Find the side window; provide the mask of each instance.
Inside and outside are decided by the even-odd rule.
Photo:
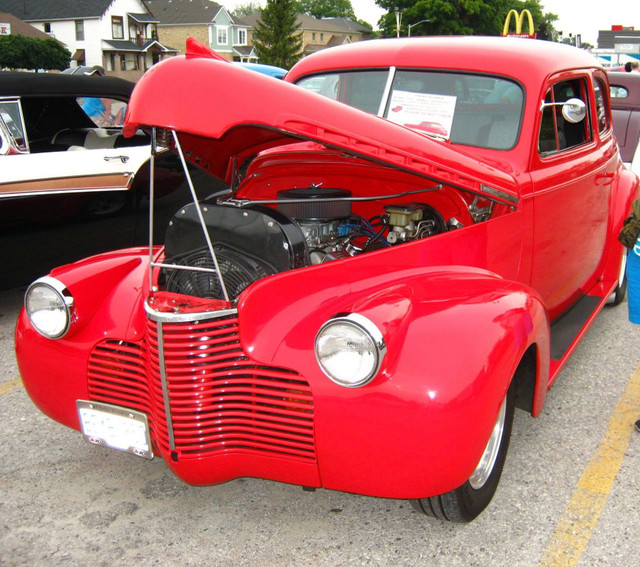
[[[545,98],[538,144],[539,153],[544,156],[552,154],[576,147],[592,140],[592,134],[588,117],[592,115],[589,110],[589,100],[586,82],[584,79],[572,79],[558,82],[547,91]],[[587,112],[584,120],[577,123],[568,122],[563,116],[562,111],[563,103],[573,98],[578,98],[587,104]]]
[[[122,127],[126,110],[126,103],[115,99],[95,97],[83,97],[76,99],[84,111],[91,119],[97,127]]]
[[[596,122],[599,132],[602,133],[609,129],[609,114],[607,108],[606,95],[605,97],[606,88],[600,79],[596,79],[594,85],[594,89],[596,108]]]
[[[618,85],[610,85],[610,98],[623,99],[628,98],[629,94],[628,90],[626,87]]]
[[[0,116],[6,128],[6,133],[13,138],[13,143],[20,152],[25,152],[29,150],[26,137],[26,131],[20,107],[19,100],[0,100]],[[10,144],[10,140],[5,140],[5,143]]]
[[[5,155],[9,152],[10,147],[9,142],[9,136],[6,130],[4,123],[2,114],[0,112],[0,156]]]

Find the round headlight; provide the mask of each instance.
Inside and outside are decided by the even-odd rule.
[[[25,297],[25,309],[32,326],[42,335],[51,339],[61,338],[68,331],[71,319],[71,307],[73,303],[73,299],[66,286],[56,279],[49,277],[43,277],[31,284],[27,290]]]
[[[342,316],[338,316],[326,322],[319,331],[315,343],[315,350],[316,358],[323,372],[334,382],[344,387],[357,387],[369,383],[378,372],[386,351],[386,347],[382,334],[370,320],[358,314],[350,314]]]

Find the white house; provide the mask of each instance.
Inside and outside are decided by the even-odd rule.
[[[15,16],[64,43],[72,54],[71,66],[102,66],[108,74],[120,76],[135,80],[146,70],[159,60],[176,54],[177,50],[162,45],[157,38],[157,21],[141,0],[0,0],[0,11],[9,13]]]

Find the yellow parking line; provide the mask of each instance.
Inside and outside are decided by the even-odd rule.
[[[4,395],[22,386],[22,382],[20,378],[19,378],[0,384],[0,395]]]
[[[583,473],[562,518],[561,518],[540,562],[540,567],[568,567],[577,565],[585,549],[598,522],[621,465],[632,434],[634,430],[634,423],[640,416],[640,365],[638,365],[615,409],[601,444]]]

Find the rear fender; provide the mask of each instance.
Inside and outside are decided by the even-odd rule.
[[[629,215],[632,209],[632,202],[640,197],[638,177],[631,171],[620,165],[618,181],[611,195],[609,226],[611,233],[608,240],[609,244],[606,254],[602,281],[614,285],[617,280],[620,269],[620,263],[624,248],[617,238],[625,220]],[[603,290],[604,295],[608,290]]]

